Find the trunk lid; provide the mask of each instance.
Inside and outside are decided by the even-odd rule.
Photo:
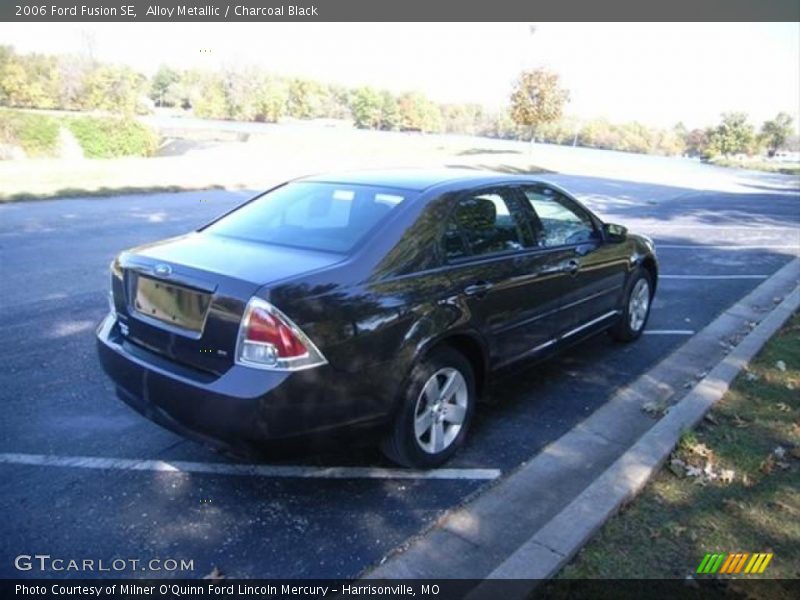
[[[239,325],[247,302],[260,288],[335,264],[343,258],[337,254],[289,248],[241,240],[204,233],[194,233],[133,249],[120,255],[117,265],[121,277],[113,282],[114,301],[123,333],[128,340],[177,362],[215,374],[223,374],[234,362]]]

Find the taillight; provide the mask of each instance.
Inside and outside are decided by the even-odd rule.
[[[306,369],[326,364],[326,360],[310,339],[282,312],[264,300],[254,297],[248,302],[240,327],[237,344],[236,363],[246,366],[270,370],[283,370],[292,371]]]

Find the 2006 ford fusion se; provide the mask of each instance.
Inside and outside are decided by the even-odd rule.
[[[492,378],[528,361],[543,358],[564,345],[605,330],[620,342],[638,339],[647,321],[659,271],[652,241],[629,233],[622,226],[604,223],[562,188],[527,177],[447,169],[357,172],[340,176],[317,176],[288,182],[264,193],[192,233],[123,252],[111,264],[110,313],[97,328],[99,359],[123,400],[150,419],[185,436],[237,451],[256,452],[270,441],[306,440],[335,433],[375,434],[390,460],[415,468],[430,468],[446,462],[465,440],[475,408]]]

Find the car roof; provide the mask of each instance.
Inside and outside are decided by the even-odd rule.
[[[473,185],[482,185],[519,180],[519,181],[534,182],[540,181],[532,176],[514,175],[486,170],[461,168],[416,169],[405,168],[401,169],[382,169],[353,171],[329,174],[322,174],[301,178],[300,181],[361,185],[369,185],[419,191],[442,184],[454,184],[463,183]]]

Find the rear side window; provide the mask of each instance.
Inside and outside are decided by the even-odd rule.
[[[492,191],[468,196],[460,199],[445,230],[444,247],[447,258],[451,260],[469,256],[516,251],[530,245],[530,237],[526,228],[515,199],[511,193],[506,191]]]
[[[335,252],[348,252],[392,211],[406,199],[407,192],[368,186],[306,182],[298,182],[285,185],[245,205],[206,228],[206,232],[253,241]]]

